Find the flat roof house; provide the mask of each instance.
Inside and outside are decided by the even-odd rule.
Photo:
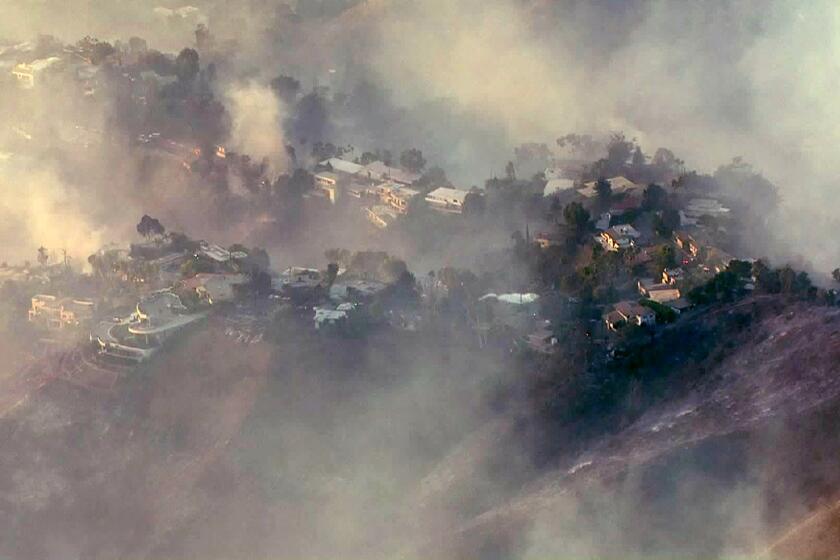
[[[458,214],[463,214],[464,204],[469,191],[458,189],[444,187],[440,187],[428,193],[425,198],[430,208],[442,212]]]
[[[405,185],[410,185],[420,179],[421,175],[405,171],[398,168],[391,167],[380,161],[375,161],[361,168],[357,175],[364,178],[374,181],[382,180],[394,182]]]
[[[402,186],[391,189],[386,198],[385,202],[400,214],[406,214],[411,201],[420,194],[419,191]]]
[[[364,169],[362,165],[339,158],[331,158],[326,160],[319,162],[319,166],[327,168],[339,175],[345,175],[349,176],[356,175]]]

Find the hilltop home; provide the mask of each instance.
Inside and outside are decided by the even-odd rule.
[[[362,165],[338,158],[332,158],[319,162],[319,166],[323,167],[335,173],[340,176],[341,175],[351,176],[359,174],[364,168]]]
[[[405,171],[398,168],[391,167],[379,161],[375,161],[363,167],[358,173],[359,176],[372,181],[392,181],[404,185],[410,185],[420,179],[421,175]]]
[[[656,320],[656,316],[654,311],[635,302],[631,301],[625,301],[614,304],[614,310],[605,315],[604,319],[608,329],[615,331],[627,324],[633,324],[639,326],[650,326],[655,325]]]
[[[467,196],[470,192],[452,188],[440,187],[428,193],[425,198],[430,208],[442,212],[459,214],[463,213],[464,205]]]
[[[656,283],[650,279],[640,279],[637,284],[640,294],[654,301],[661,303],[666,303],[677,299],[681,297],[680,290],[673,286],[665,283]]]
[[[639,185],[622,176],[617,176],[607,180],[610,184],[612,194],[618,194],[632,192],[641,189],[641,185]],[[598,181],[590,181],[583,184],[583,188],[578,191],[582,196],[589,198],[593,198],[597,196],[596,186]]]

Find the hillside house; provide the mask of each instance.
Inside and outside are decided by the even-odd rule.
[[[385,165],[383,162],[375,161],[365,166],[359,171],[357,175],[371,181],[392,181],[399,184],[406,185],[411,185],[420,179],[421,175]]]
[[[636,283],[640,294],[654,301],[661,303],[666,303],[677,299],[681,297],[680,290],[674,286],[666,283],[657,283],[650,279],[641,279]]]
[[[358,174],[365,168],[362,165],[338,158],[332,158],[319,162],[319,166],[323,168],[327,171],[331,171],[341,178],[348,178]]]
[[[419,191],[401,186],[396,188],[391,189],[384,201],[399,214],[407,214],[409,206],[412,200],[420,194]]]
[[[642,235],[632,226],[628,224],[622,224],[611,227],[602,232],[596,239],[607,251],[618,251],[635,246],[635,241]]]
[[[719,218],[728,216],[730,213],[730,209],[722,205],[719,200],[712,198],[692,198],[680,212],[681,225],[696,225],[701,217],[708,217]]]
[[[681,268],[667,268],[662,271],[661,282],[664,284],[671,285],[671,286],[675,285],[683,280],[685,276],[685,271]]]
[[[465,200],[469,192],[459,189],[440,187],[428,193],[425,198],[430,208],[442,212],[460,214],[463,212]]]
[[[635,302],[631,301],[624,301],[615,304],[613,310],[604,316],[604,320],[609,330],[615,331],[628,324],[639,326],[653,326],[656,322],[656,316],[654,311]]]
[[[622,176],[617,176],[612,178],[608,179],[611,187],[612,194],[616,195],[617,194],[630,193],[642,189],[642,186],[637,184]],[[583,184],[583,187],[577,192],[587,198],[593,198],[597,196],[597,191],[596,189],[597,181],[590,181]]]

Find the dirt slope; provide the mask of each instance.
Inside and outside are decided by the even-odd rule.
[[[840,309],[798,305],[753,326],[749,340],[740,346],[705,376],[704,380],[688,397],[653,408],[625,430],[606,438],[572,462],[570,468],[550,473],[527,488],[517,499],[481,514],[459,528],[445,546],[430,545],[435,556],[461,557],[484,539],[524,526],[561,505],[570,494],[582,486],[595,485],[623,476],[630,469],[643,467],[676,450],[689,449],[709,439],[759,429],[778,418],[797,417],[840,397]]]

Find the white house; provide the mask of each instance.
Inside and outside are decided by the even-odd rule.
[[[338,174],[357,175],[365,167],[359,164],[338,158],[330,158],[319,163],[320,166],[324,167],[328,167],[332,169],[332,171]]]
[[[444,187],[440,187],[430,192],[426,195],[425,199],[431,208],[443,212],[459,214],[463,212],[464,204],[467,196],[469,192],[464,190]]]
[[[405,185],[410,185],[420,179],[421,175],[405,171],[401,169],[388,166],[379,161],[375,161],[361,168],[357,175],[374,181],[381,180],[388,180]]]

